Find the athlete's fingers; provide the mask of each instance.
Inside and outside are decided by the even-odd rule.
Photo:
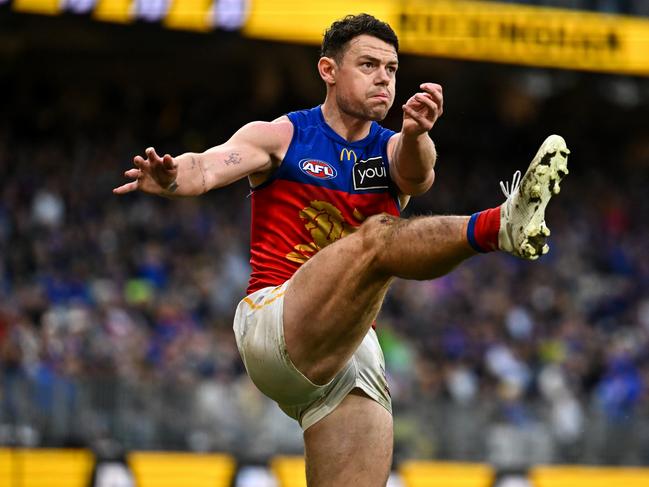
[[[427,94],[417,93],[405,104],[411,108],[421,115],[427,118],[431,116],[436,117],[437,111],[438,111],[437,107]]]
[[[166,153],[163,157],[162,162],[164,166],[164,168],[170,171],[176,170],[177,166],[177,165],[172,156]]]
[[[416,95],[413,95],[407,100],[406,105],[414,108],[417,110],[421,108],[422,107],[421,102],[417,99]]]
[[[423,83],[420,87],[422,90],[432,97],[433,101],[438,105],[440,109],[440,114],[443,110],[443,91],[441,85],[432,83]]]
[[[423,83],[420,85],[420,89],[431,95],[435,98],[443,98],[443,89],[441,85],[434,83]]]
[[[436,113],[439,111],[439,107],[431,97],[430,95],[422,93],[417,93],[414,98],[421,104],[428,108],[432,113]]]
[[[135,181],[134,182],[130,182],[113,189],[113,193],[116,194],[125,194],[134,191],[138,189],[138,183],[139,182]]]
[[[440,89],[430,89],[422,88],[426,95],[430,97],[435,103],[437,105],[441,108],[443,107],[443,95],[441,91],[441,87]],[[421,85],[424,86],[426,85]]]
[[[406,105],[410,104],[418,102],[417,101],[417,97],[418,93],[416,93],[410,97],[406,103]]]
[[[146,149],[147,160],[151,163],[157,163],[162,162],[160,158],[153,147],[150,147]]]
[[[136,167],[141,168],[146,164],[146,163],[145,159],[138,155],[134,157],[133,162]]]
[[[408,104],[404,104],[402,108],[406,114],[418,121],[423,120],[424,118],[419,112],[416,108]]]
[[[431,129],[434,123],[430,120],[423,114],[416,110],[412,107],[406,104],[402,107],[405,113],[417,122],[421,127],[427,131]]]

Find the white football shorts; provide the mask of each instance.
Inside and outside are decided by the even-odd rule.
[[[384,357],[374,330],[370,329],[360,346],[345,367],[326,385],[315,385],[299,371],[289,358],[284,337],[283,318],[283,303],[288,281],[281,286],[264,288],[249,295],[240,302],[236,310],[233,327],[239,351],[250,378],[263,393],[275,401],[286,414],[298,421],[304,431],[330,413],[338,406],[351,390],[359,388],[392,413],[391,402],[385,374]]]

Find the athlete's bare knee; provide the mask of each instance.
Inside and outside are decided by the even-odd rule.
[[[384,256],[390,244],[399,228],[405,220],[386,213],[382,213],[369,218],[360,226],[359,233],[362,239],[363,251],[371,254],[373,264],[377,269],[381,269]]]
[[[380,214],[374,215],[369,218],[361,225],[361,229],[366,228],[386,228],[394,225],[403,220],[398,217],[391,215],[387,213],[382,213]]]
[[[402,219],[386,213],[375,215],[369,218],[360,226],[359,233],[363,240],[363,245],[369,248],[381,247],[394,231],[402,220]]]

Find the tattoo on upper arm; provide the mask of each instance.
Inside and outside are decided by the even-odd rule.
[[[232,152],[230,153],[229,153],[227,158],[223,162],[227,165],[236,165],[241,163],[241,157],[239,152]]]

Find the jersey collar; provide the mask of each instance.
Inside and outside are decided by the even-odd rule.
[[[337,143],[350,147],[356,147],[358,148],[363,147],[369,144],[379,130],[379,125],[374,121],[372,121],[369,133],[365,138],[352,142],[346,140],[332,129],[327,123],[322,112],[322,105],[319,105],[316,109],[318,119],[320,126],[326,135]]]

